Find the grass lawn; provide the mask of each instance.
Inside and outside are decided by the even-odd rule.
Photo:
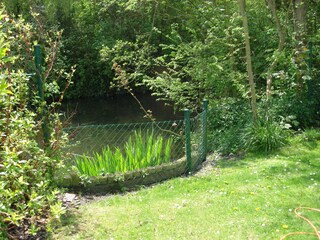
[[[301,206],[305,207],[320,208],[320,142],[304,142],[300,140],[270,156],[251,154],[240,160],[219,160],[217,167],[212,167],[204,174],[174,179],[145,189],[120,195],[109,196],[101,200],[83,205],[63,221],[61,227],[55,230],[52,239],[279,239],[284,235],[291,232],[312,232],[313,230],[308,224],[294,215],[294,209]],[[302,214],[307,217],[320,229],[320,213],[303,210]],[[286,239],[317,239],[316,235],[291,236]]]

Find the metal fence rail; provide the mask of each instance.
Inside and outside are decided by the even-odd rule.
[[[207,119],[208,105],[208,101],[204,99],[203,104],[203,111],[196,116],[190,119],[190,138],[189,142],[186,136],[186,148],[187,166],[187,172],[193,172],[197,170],[203,161],[205,161],[207,153]],[[185,118],[189,115],[185,114]],[[185,123],[189,120],[185,119]],[[187,152],[189,148],[190,153]]]

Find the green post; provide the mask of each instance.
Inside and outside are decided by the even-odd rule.
[[[40,98],[41,110],[42,127],[43,133],[44,143],[47,145],[49,142],[49,131],[47,123],[46,115],[45,106],[43,106],[44,101],[44,90],[42,78],[42,74],[41,53],[41,49],[40,45],[35,45],[34,48],[35,61],[36,71],[36,77],[37,81],[38,93]]]
[[[209,100],[205,99],[203,101],[203,120],[202,118],[203,124],[202,122],[203,128],[202,145],[203,146],[202,161],[204,161],[206,160],[207,150],[207,121],[208,105],[208,101]]]
[[[190,115],[190,111],[189,109],[185,109],[184,112],[185,134],[185,142],[186,158],[186,162],[187,160],[186,167],[187,173],[188,175],[191,171],[192,173],[192,166],[191,149],[191,138]]]

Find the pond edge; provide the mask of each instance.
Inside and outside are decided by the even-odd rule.
[[[93,177],[89,177],[85,179],[85,184],[81,183],[84,182],[77,173],[73,172],[65,176],[61,179],[57,179],[57,185],[63,188],[67,188],[71,191],[76,192],[80,192],[93,194],[97,194],[114,192],[128,190],[133,190],[140,186],[144,186],[149,185],[173,178],[178,177],[186,173],[186,158],[184,157],[180,159],[170,163],[163,164],[158,166],[150,167],[133,171],[129,171],[125,173],[108,174],[103,176]]]

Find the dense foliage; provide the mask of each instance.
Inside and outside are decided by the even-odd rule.
[[[267,126],[276,125],[281,128],[290,126],[295,129],[318,125],[319,93],[319,68],[320,40],[319,25],[320,5],[317,1],[305,0],[282,1],[278,0],[256,1],[251,0],[221,1],[186,0],[182,1],[156,0],[105,0],[101,1],[89,0],[59,0],[15,1],[3,0],[8,9],[15,17],[22,13],[24,18],[30,20],[29,8],[32,7],[47,24],[64,30],[64,39],[61,45],[64,54],[60,59],[60,63],[70,67],[76,64],[78,69],[75,74],[74,84],[66,94],[69,98],[100,96],[115,93],[114,86],[118,86],[119,80],[125,78],[130,86],[137,91],[149,90],[160,99],[172,101],[177,110],[187,107],[197,111],[203,98],[208,98],[214,107],[213,112],[219,113],[217,119],[211,118],[209,144],[212,150],[237,151],[242,148],[243,142],[233,140],[235,136],[246,134],[241,126],[248,125],[247,129],[260,125]],[[226,125],[221,125],[221,119],[227,119]],[[59,85],[64,87],[64,81],[60,81]]]
[[[1,13],[0,22],[0,129],[1,133],[0,152],[0,239],[8,232],[19,229],[25,234],[35,234],[43,224],[42,218],[58,216],[62,209],[56,199],[57,194],[52,185],[52,178],[56,168],[61,164],[60,148],[66,140],[61,131],[62,125],[55,111],[64,94],[67,98],[96,97],[115,93],[114,86],[142,92],[149,91],[160,99],[172,102],[177,110],[187,107],[197,112],[200,108],[203,97],[210,100],[208,143],[209,149],[226,154],[246,150],[270,151],[284,144],[290,129],[296,130],[319,125],[320,73],[320,3],[316,0],[268,0],[264,1],[246,0],[217,0],[213,1],[193,0],[35,0],[2,0],[9,15]],[[42,48],[43,68],[34,69],[33,47],[37,42]],[[64,71],[77,64],[73,85],[69,88],[71,75]],[[42,76],[43,91],[39,91],[34,77],[38,74]]]
[[[1,134],[0,145],[0,239],[20,237],[18,238],[25,239],[32,235],[36,235],[40,230],[44,230],[46,224],[52,219],[58,219],[63,210],[61,204],[57,199],[58,191],[54,188],[52,177],[61,164],[60,148],[65,142],[65,137],[60,130],[62,126],[58,115],[54,113],[56,105],[52,100],[47,104],[46,100],[55,99],[59,94],[60,90],[54,77],[58,75],[53,65],[58,49],[60,34],[53,31],[46,31],[35,18],[33,24],[27,23],[22,19],[12,19],[9,15],[5,14],[3,9],[0,9],[0,130]],[[43,68],[38,70],[34,68],[33,53],[33,46],[35,42],[41,43],[47,54]],[[44,98],[39,97],[38,89],[35,83],[35,73],[40,70],[42,74],[38,72],[44,87],[43,92]],[[47,129],[49,135],[47,139],[44,138],[44,133]],[[64,70],[59,71],[62,75]]]

